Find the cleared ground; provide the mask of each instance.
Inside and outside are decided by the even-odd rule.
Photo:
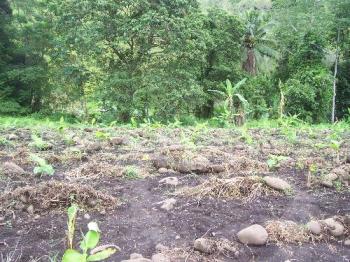
[[[1,129],[0,162],[1,173],[0,184],[0,252],[5,256],[21,257],[16,261],[50,261],[55,255],[60,258],[66,246],[66,209],[73,201],[81,207],[77,223],[76,241],[80,240],[80,231],[87,231],[86,224],[92,220],[97,221],[102,232],[101,244],[116,244],[122,249],[110,261],[128,259],[131,253],[139,253],[148,258],[160,252],[173,261],[348,261],[350,257],[350,247],[345,245],[350,236],[350,193],[349,189],[350,171],[350,132],[345,129],[286,128],[241,130],[197,128],[158,128],[128,129],[124,128],[106,129],[88,128],[82,129],[40,130],[20,128]],[[240,230],[253,224],[259,224],[266,228],[269,236],[266,244],[261,246],[242,245],[236,236]],[[311,220],[323,220],[332,217],[344,227],[341,235],[335,237],[331,229],[324,227],[319,235],[311,234],[305,225]],[[194,240],[201,237],[209,239],[217,244],[210,254],[193,249]],[[33,170],[40,165],[35,160],[35,156],[46,160],[56,170],[53,175],[34,174]],[[277,189],[266,184],[265,176],[282,178],[290,187],[286,190]],[[160,249],[158,243],[167,246]]]

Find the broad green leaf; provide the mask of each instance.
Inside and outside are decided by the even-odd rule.
[[[77,251],[73,249],[67,249],[64,254],[62,260],[62,262],[85,262],[86,260],[85,256]]]
[[[92,255],[87,258],[87,261],[100,261],[105,259],[109,257],[114,254],[117,250],[114,248],[108,248],[104,250],[103,250]]]
[[[100,235],[97,231],[89,230],[91,231],[88,231],[84,238],[85,239],[81,242],[80,246],[83,251],[87,251],[89,249],[95,248],[99,241]]]

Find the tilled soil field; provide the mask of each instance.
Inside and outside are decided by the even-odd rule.
[[[97,221],[102,233],[100,244],[114,244],[120,246],[120,250],[107,261],[188,261],[350,261],[350,131],[309,129],[297,130],[293,133],[292,129],[259,129],[241,130],[194,128],[93,129],[68,129],[61,130],[1,129],[0,137],[0,261],[59,261],[66,247],[67,209],[74,202],[80,207],[75,238],[77,248],[89,221]]]

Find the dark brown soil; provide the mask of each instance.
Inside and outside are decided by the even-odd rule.
[[[20,137],[10,145],[0,146],[0,164],[10,160],[22,167],[28,174],[21,176],[2,175],[0,181],[0,192],[2,197],[8,196],[8,192],[28,186],[34,187],[45,181],[61,181],[58,183],[72,183],[90,188],[118,201],[118,205],[107,210],[84,205],[78,216],[76,242],[80,240],[80,231],[87,232],[87,223],[92,220],[97,221],[102,232],[101,244],[117,244],[122,250],[107,261],[120,261],[128,258],[131,253],[139,253],[149,258],[156,252],[155,247],[160,243],[171,248],[182,248],[191,250],[195,239],[204,236],[216,239],[224,238],[236,243],[240,253],[216,256],[223,261],[350,261],[350,247],[342,245],[349,235],[324,241],[299,245],[269,243],[262,247],[247,246],[237,243],[236,234],[239,230],[252,224],[264,224],[270,220],[290,220],[300,224],[306,224],[311,218],[322,219],[337,215],[344,216],[350,214],[350,191],[347,185],[340,182],[333,188],[322,187],[319,182],[322,173],[327,173],[339,164],[329,148],[315,150],[314,143],[327,143],[327,137],[331,131],[318,132],[311,137],[301,132],[297,143],[287,142],[285,137],[277,130],[255,130],[249,131],[255,142],[249,145],[242,141],[237,131],[227,130],[206,130],[200,132],[193,138],[189,129],[184,130],[181,136],[179,130],[160,129],[152,130],[133,130],[121,129],[108,130],[112,137],[122,137],[123,144],[113,145],[106,141],[100,141],[94,136],[94,132],[85,132],[81,130],[67,130],[67,134],[75,134],[79,138],[75,146],[81,151],[81,158],[69,156],[62,157],[71,146],[65,144],[61,135],[49,130],[41,133],[43,138],[53,144],[53,149],[46,151],[40,151],[27,147],[31,141],[30,130],[19,129],[15,130],[1,130],[0,135],[5,137],[10,133],[15,133]],[[7,204],[7,210],[0,212],[0,254],[6,256],[12,252],[20,258],[16,261],[47,261],[56,255],[59,262],[66,247],[65,232],[67,225],[64,209],[66,206],[42,208],[37,204],[33,214],[27,212],[26,206],[17,209]],[[271,173],[288,181],[293,187],[293,193],[257,197],[253,202],[245,203],[238,199],[226,199],[204,198],[200,200],[184,196],[174,195],[175,187],[158,184],[159,179],[169,176],[176,176],[180,182],[177,188],[197,185],[213,176],[225,178],[248,174],[265,175],[268,171],[259,168],[254,172],[251,167],[265,166],[270,154],[275,155],[277,151],[297,162],[305,162],[317,157],[322,159],[324,163],[315,160],[319,166],[311,188],[306,187],[307,168],[301,168],[291,164],[274,169]],[[193,144],[186,144],[191,152],[207,158],[211,165],[221,165],[225,167],[223,172],[212,172],[211,168],[203,169],[191,168],[191,161],[185,160],[189,172],[159,174],[153,164],[165,147],[183,143],[184,134],[193,140]],[[46,159],[57,159],[51,162],[57,172],[51,177],[47,176],[39,177],[33,174],[34,164],[17,152],[22,148],[27,148],[30,153],[35,153]],[[96,176],[81,171],[82,177],[70,175],[72,171],[91,161],[108,163],[107,168],[112,165],[122,170],[131,166],[136,175],[126,170],[115,176],[106,170],[107,175],[99,171]],[[350,150],[349,133],[340,133],[343,140],[339,158],[344,160]],[[177,198],[177,202],[171,211],[162,210],[157,203],[171,197]],[[250,166],[232,164],[243,157],[256,161]],[[101,148],[86,150],[85,140],[99,144]],[[86,220],[86,213],[92,218]],[[0,204],[3,209],[6,201]]]

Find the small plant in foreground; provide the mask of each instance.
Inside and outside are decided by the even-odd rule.
[[[82,253],[78,251],[73,248],[73,243],[75,227],[76,216],[78,211],[77,205],[73,205],[68,208],[68,230],[67,234],[68,242],[68,248],[63,255],[62,262],[79,262],[100,261],[104,260],[108,258],[116,252],[119,248],[114,245],[107,245],[96,247],[100,239],[100,231],[96,222],[89,222],[88,227],[89,231],[84,235],[83,234],[83,239],[80,243],[80,248]]]
[[[124,169],[123,173],[124,177],[131,180],[136,179],[140,178],[139,177],[138,170],[133,166],[128,166]]]
[[[51,165],[46,162],[46,160],[36,155],[31,155],[31,160],[37,164],[36,168],[35,166],[33,171],[35,175],[36,174],[45,175],[50,175],[50,176],[54,174],[54,169]]]
[[[9,141],[4,137],[0,137],[0,145],[4,146],[9,145],[10,145],[10,141]]]
[[[308,168],[307,181],[307,187],[310,188],[312,184],[312,175],[315,175],[317,173],[318,169],[317,164],[313,163],[311,164],[310,164]]]
[[[106,132],[102,131],[96,131],[95,133],[95,137],[100,140],[108,140],[110,138],[110,134]]]
[[[34,134],[32,135],[32,139],[33,141],[28,145],[35,148],[39,150],[46,150],[50,148],[51,146],[51,144],[47,142],[46,142],[40,137]]]
[[[334,140],[332,140],[329,145],[331,149],[333,149],[335,151],[336,155],[336,160],[338,164],[340,161],[340,152],[341,142]]]

